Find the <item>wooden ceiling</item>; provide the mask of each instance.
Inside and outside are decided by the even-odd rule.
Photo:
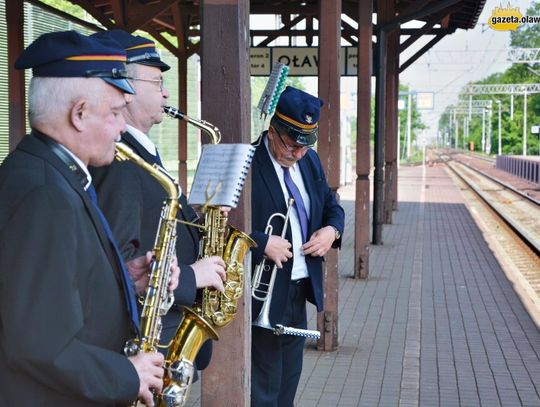
[[[122,28],[130,32],[140,29],[150,34],[171,52],[178,56],[189,56],[199,51],[200,29],[201,25],[199,9],[201,0],[68,0],[72,3],[78,5],[91,15],[105,28]],[[281,15],[281,27],[276,30],[260,29],[251,26],[251,46],[268,46],[278,37],[304,37],[307,45],[311,45],[318,34],[316,19],[319,13],[319,0],[250,0],[250,15]],[[450,33],[459,28],[464,29],[473,28],[484,5],[486,0],[395,0],[396,18],[403,16],[433,24],[440,26],[424,31],[423,35],[443,32]],[[351,19],[347,21],[342,20],[342,37],[352,45],[356,45],[358,32],[358,3],[363,0],[342,0],[342,13]],[[52,10],[49,6],[44,6],[41,0],[26,0],[29,2]],[[415,30],[402,30],[402,35],[413,35]],[[378,0],[374,0],[374,9],[376,13]]]

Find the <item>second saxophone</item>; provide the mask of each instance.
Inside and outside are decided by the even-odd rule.
[[[257,244],[245,233],[227,224],[228,218],[222,214],[219,206],[205,205],[201,208],[204,215],[204,224],[200,225],[182,221],[181,223],[200,229],[202,233],[201,245],[199,257],[221,256],[226,265],[224,287],[224,293],[212,288],[203,288],[201,300],[196,302],[192,308],[184,307],[184,316],[175,335],[174,342],[170,345],[166,360],[172,373],[165,378],[161,407],[181,407],[187,402],[194,375],[194,360],[203,343],[209,339],[218,340],[219,336],[216,330],[229,324],[235,316],[237,311],[237,303],[243,293],[245,280],[243,262],[245,256],[251,247]],[[221,135],[217,127],[205,121],[192,118],[175,108],[166,106],[164,112],[174,118],[186,121],[202,130],[209,135],[212,144],[218,144],[221,139]]]

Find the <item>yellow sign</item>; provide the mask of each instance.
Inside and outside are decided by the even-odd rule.
[[[489,26],[493,29],[499,31],[507,31],[509,30],[516,31],[519,25],[523,23],[524,18],[520,11],[519,7],[512,8],[509,2],[506,8],[500,6],[495,8],[492,12],[488,22]]]

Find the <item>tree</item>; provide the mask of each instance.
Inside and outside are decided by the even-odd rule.
[[[52,7],[67,13],[73,16],[84,20],[87,16],[86,11],[81,8],[80,6],[76,5],[71,2],[67,0],[41,0],[41,2]]]
[[[417,108],[416,101],[416,94],[406,85],[400,83],[400,99],[405,100],[405,109],[399,110],[398,117],[398,123],[400,130],[400,140],[401,152],[399,153],[401,157],[405,157],[407,138],[407,122],[408,110],[407,106],[408,100],[408,94],[412,92],[411,117],[411,144],[413,147],[416,143],[419,133],[426,128],[425,124],[421,121],[421,115]]]
[[[517,48],[540,48],[540,24],[531,24],[527,25],[523,24],[518,27],[517,30],[511,33],[511,46]],[[540,16],[540,2],[534,1],[531,5],[527,10],[526,13],[527,16]]]
[[[513,103],[513,119],[510,118],[511,95],[503,94],[491,95],[475,96],[473,99],[492,100],[494,108],[490,125],[492,129],[491,153],[497,153],[497,141],[498,113],[496,100],[501,100],[502,115],[501,126],[502,150],[503,154],[521,154],[523,141],[523,95],[515,95]],[[493,74],[475,83],[480,84],[513,84],[538,83],[539,77],[540,64],[515,63],[505,71]],[[536,94],[527,95],[527,150],[527,154],[539,154],[540,147],[538,136],[530,133],[531,125],[540,125],[540,95]],[[516,31],[511,33],[511,46],[517,48],[540,48],[540,24],[521,24]],[[481,141],[481,117],[473,117],[470,124],[470,140],[474,141],[477,146]],[[540,2],[536,1],[527,9],[525,16],[540,16]],[[461,94],[461,99],[468,100],[468,95]],[[442,119],[439,126],[443,126]]]

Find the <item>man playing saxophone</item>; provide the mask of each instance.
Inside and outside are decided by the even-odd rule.
[[[143,256],[153,246],[161,210],[166,194],[160,184],[146,172],[131,162],[127,161],[121,163],[115,162],[107,168],[92,169],[95,185],[106,216],[118,240],[124,257],[132,274],[143,274],[147,268],[147,259]],[[163,82],[163,73],[170,68],[160,57],[155,48],[154,42],[141,36],[135,36],[121,30],[113,30],[99,33],[93,36],[116,41],[127,52],[127,72],[136,93],[124,112],[128,131],[122,135],[122,141],[132,149],[148,163],[162,165],[157,149],[148,134],[153,125],[161,123],[163,116],[163,109],[169,96]],[[196,297],[197,288],[212,287],[222,291],[225,274],[225,264],[220,257],[214,256],[198,260],[199,246],[199,231],[179,223],[177,229],[176,252],[181,271],[179,284],[175,294],[175,302],[168,314],[162,319],[163,329],[161,336],[161,344],[167,344],[172,339],[182,317],[181,306],[192,306]],[[180,197],[181,208],[176,216],[181,220],[194,222],[197,218],[197,214],[188,204],[183,193]],[[196,361],[198,369],[202,369],[208,365],[211,355],[211,340],[202,348]]]
[[[138,397],[152,406],[152,392],[162,388],[163,356],[156,352],[140,354],[128,358],[122,353],[125,341],[134,337],[139,329],[133,288],[114,239],[96,201],[87,165],[105,166],[113,160],[116,140],[126,128],[122,113],[133,90],[126,78],[124,63],[126,56],[123,49],[101,43],[72,31],[43,34],[25,50],[14,65],[19,69],[32,69],[33,76],[29,87],[29,122],[32,130],[9,155],[0,167],[0,405],[10,407],[52,406],[63,407],[122,406],[134,401]]]

